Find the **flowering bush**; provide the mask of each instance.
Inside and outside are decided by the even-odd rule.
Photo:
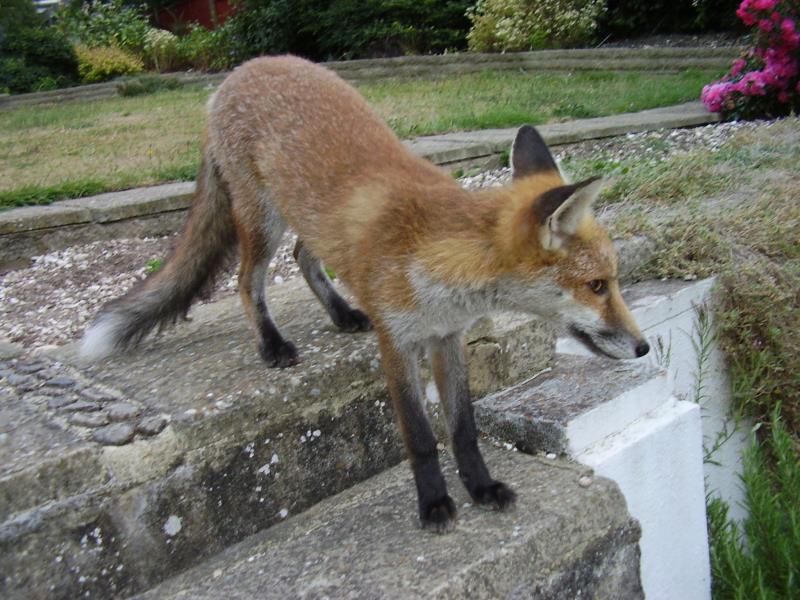
[[[467,36],[470,49],[477,52],[523,51],[541,48],[579,46],[591,41],[597,29],[597,19],[606,9],[606,0],[480,0],[466,13],[472,23],[472,28]]]
[[[78,70],[82,83],[96,83],[112,79],[118,76],[135,74],[141,72],[145,66],[139,58],[114,46],[89,48],[85,46],[78,45],[74,48],[78,59]]]
[[[719,81],[703,87],[701,99],[711,112],[721,112],[725,117],[740,118],[773,117],[788,115],[792,110],[800,111],[800,32],[798,28],[798,0],[743,0],[736,14],[746,25],[754,28],[755,45],[734,62],[729,74]]]

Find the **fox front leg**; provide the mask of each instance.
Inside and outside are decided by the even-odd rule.
[[[440,397],[445,407],[450,435],[460,477],[470,495],[475,502],[499,510],[509,509],[515,504],[516,495],[507,485],[491,478],[477,444],[477,435],[468,383],[468,371],[464,350],[462,332],[457,332],[441,338],[434,338],[431,344],[431,364]]]
[[[389,391],[413,473],[418,495],[419,516],[422,527],[437,533],[443,533],[453,528],[456,516],[455,504],[448,494],[445,481],[439,463],[436,439],[428,421],[425,411],[419,373],[420,349],[416,348],[400,351],[388,335],[379,333],[380,348]]]

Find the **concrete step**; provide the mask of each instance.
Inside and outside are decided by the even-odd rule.
[[[140,596],[140,600],[196,599],[375,598],[611,598],[642,599],[638,562],[638,525],[628,517],[624,500],[614,483],[589,475],[586,470],[562,460],[551,461],[487,447],[484,453],[494,474],[510,483],[519,493],[518,507],[511,513],[496,513],[471,506],[450,460],[444,455],[444,471],[460,512],[456,531],[440,537],[420,531],[415,521],[416,501],[413,482],[408,464],[398,466],[318,504],[306,512],[250,538]]]
[[[717,349],[703,359],[698,356],[696,322],[698,305],[706,299],[713,280],[696,282],[660,281],[639,283],[624,290],[625,299],[654,349],[645,361],[614,361],[593,357],[572,339],[559,339],[557,356],[552,367],[526,381],[475,402],[476,418],[481,429],[528,452],[549,452],[566,455],[616,482],[624,493],[632,515],[642,524],[642,584],[648,599],[710,598],[710,580],[705,508],[706,478],[724,491],[735,478],[726,467],[727,477],[704,468],[704,441],[712,446],[725,426],[718,409],[701,417],[701,404],[696,400],[698,370],[706,368],[703,392],[712,408],[727,393],[726,380],[707,371],[709,367],[723,372],[724,362]]]
[[[288,338],[297,344],[302,364],[285,370],[265,369],[236,297],[195,308],[192,320],[155,339],[147,339],[140,350],[96,366],[82,368],[70,346],[46,358],[6,360],[0,363],[0,460],[0,597],[13,598],[103,597],[136,592],[292,514],[400,462],[404,455],[382,378],[376,340],[372,334],[353,335],[336,332],[302,280],[270,288],[270,308]],[[523,317],[504,315],[478,324],[467,339],[475,395],[488,393],[526,378],[545,367],[551,359],[555,339],[540,322]],[[439,422],[439,405],[431,404],[430,413]]]

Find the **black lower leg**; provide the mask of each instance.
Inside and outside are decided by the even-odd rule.
[[[259,328],[260,336],[259,351],[264,361],[271,367],[287,367],[297,364],[298,360],[298,355],[294,344],[284,339],[277,327],[271,319],[263,301],[259,300],[255,305],[259,315]]]
[[[294,251],[294,255],[307,282],[330,316],[335,325],[343,331],[350,332],[367,331],[371,329],[371,323],[366,314],[360,310],[352,308],[347,302],[337,291],[322,266],[319,260],[314,256],[303,246],[302,241],[298,241]]]
[[[453,451],[458,466],[460,478],[471,496],[476,503],[490,506],[497,509],[504,509],[513,505],[516,497],[513,491],[504,484],[492,479],[478,447],[477,434],[469,389],[467,367],[460,335],[455,334],[434,342],[432,357],[432,365],[439,392],[447,411]]]

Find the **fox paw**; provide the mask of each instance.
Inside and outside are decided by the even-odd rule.
[[[261,343],[259,349],[260,353],[267,366],[272,367],[283,368],[295,365],[299,362],[297,350],[294,345],[290,342],[282,340],[279,344],[269,344]]]
[[[432,532],[440,534],[452,531],[455,525],[456,513],[455,505],[452,499],[447,495],[426,503],[420,507],[420,519],[422,528]]]
[[[512,509],[515,505],[517,497],[515,492],[505,484],[501,482],[495,481],[487,485],[479,486],[471,492],[471,496],[476,503],[493,509],[502,511]]]
[[[367,331],[372,330],[372,325],[368,317],[363,311],[356,309],[350,309],[349,311],[343,312],[340,314],[335,324],[343,331],[349,333]]]

